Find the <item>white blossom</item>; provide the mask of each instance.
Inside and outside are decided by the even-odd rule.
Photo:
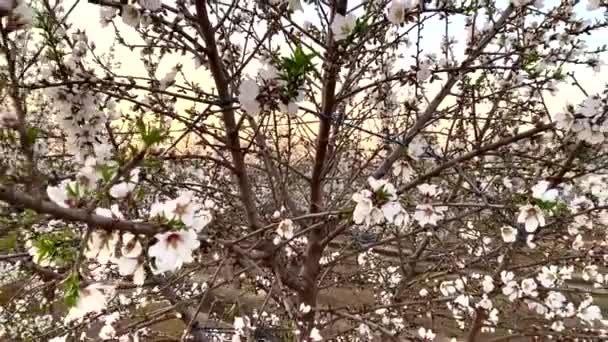
[[[525,224],[525,230],[530,233],[534,232],[540,227],[545,226],[545,219],[543,215],[542,211],[538,206],[530,205],[525,205],[520,208],[520,213],[516,222]]]
[[[130,178],[128,181],[124,181],[114,185],[110,188],[109,192],[112,197],[117,199],[126,197],[130,193],[134,190],[139,180],[139,169],[135,169],[130,172]]]
[[[572,249],[578,251],[579,251],[584,248],[585,243],[583,240],[583,239],[582,235],[578,234],[572,244]]]
[[[169,86],[173,84],[178,72],[178,68],[174,67],[159,81],[159,90],[166,90]]]
[[[492,301],[488,298],[487,294],[484,294],[482,298],[478,303],[477,306],[482,308],[486,310],[491,310],[493,306],[493,305]]]
[[[357,224],[375,225],[383,223],[385,221],[401,226],[407,225],[408,217],[401,205],[397,200],[396,190],[394,186],[386,180],[377,180],[371,177],[367,180],[374,193],[366,189],[352,195],[352,200],[357,203],[353,212],[353,221]],[[374,206],[374,195],[381,197],[384,202],[380,207]]]
[[[91,233],[87,244],[87,248],[84,254],[87,258],[92,259],[103,265],[109,262],[116,260],[116,245],[120,239],[116,232],[109,233],[101,230],[96,230]],[[97,213],[103,212],[98,210]]]
[[[368,325],[361,323],[359,326],[358,331],[360,335],[366,337],[366,338],[370,338],[372,334],[372,332]]]
[[[293,238],[294,234],[294,226],[293,221],[289,219],[285,219],[280,222],[276,231],[279,236],[284,239],[289,240]]]
[[[376,192],[382,191],[386,195],[388,200],[396,200],[396,190],[394,186],[385,179],[376,179],[372,177],[368,177],[368,183],[373,191]]]
[[[537,277],[542,286],[546,288],[550,288],[554,287],[556,283],[559,279],[559,269],[554,264],[550,266],[543,266],[540,273]]]
[[[537,287],[537,285],[534,279],[530,278],[522,280],[521,285],[521,289],[524,295],[534,297],[538,296]]]
[[[79,170],[77,178],[84,183],[86,180],[86,186],[89,188],[94,188],[98,180],[102,179],[102,173],[101,169],[102,165],[98,163],[97,159],[89,156],[85,160],[84,166]]]
[[[582,273],[582,277],[584,281],[593,281],[597,278],[602,276],[601,275],[598,271],[598,266],[596,265],[589,265],[584,268]]]
[[[515,276],[512,272],[508,271],[501,271],[501,279],[504,285],[502,290],[503,294],[507,296],[510,301],[514,301],[516,299],[520,297],[520,292],[518,283],[514,280],[514,276]]]
[[[96,214],[102,216],[110,218],[119,220],[124,219],[123,215],[120,211],[118,205],[114,204],[109,208],[111,209],[103,208],[96,208],[95,211]]]
[[[324,340],[323,339],[323,338],[320,333],[320,332],[317,328],[313,328],[311,331],[309,336],[311,340],[312,341],[316,342]]]
[[[193,224],[196,212],[198,208],[197,204],[194,201],[194,196],[192,192],[187,191],[181,193],[177,198],[165,202],[163,210],[164,216],[169,220],[175,220],[180,221],[190,228]]]
[[[146,276],[144,265],[138,258],[129,258],[122,256],[117,262],[119,274],[125,276],[129,275],[133,275],[133,283],[140,286],[144,284]]]
[[[437,185],[431,184],[421,184],[417,186],[418,191],[422,194],[429,197],[434,197],[440,194],[442,190],[438,189]]]
[[[412,159],[417,160],[421,158],[425,153],[429,145],[423,135],[416,135],[409,144],[408,147],[408,154]]]
[[[96,313],[101,311],[106,308],[107,303],[107,299],[101,289],[108,289],[98,284],[92,284],[81,290],[80,290],[76,305],[70,309],[65,319],[68,322],[84,317],[87,313]]]
[[[358,193],[352,194],[352,200],[357,203],[354,209],[353,214],[353,221],[357,224],[361,224],[365,222],[369,225],[372,211],[373,211],[374,207],[371,197],[372,197],[372,193],[368,190],[363,189]]]
[[[157,234],[154,236],[159,241],[149,248],[148,255],[155,258],[153,272],[157,274],[178,269],[185,263],[193,262],[193,258],[192,254],[200,245],[194,230],[188,229],[189,230],[173,231]]]
[[[115,335],[115,330],[112,325],[108,324],[106,324],[100,329],[99,333],[99,337],[103,340],[107,340],[112,339]]]
[[[344,39],[351,33],[355,26],[356,20],[355,16],[352,14],[348,14],[346,17],[337,13],[336,13],[332,22],[331,27],[335,41],[339,41]]]
[[[311,310],[311,306],[304,303],[301,303],[299,307],[299,311],[304,314],[306,314],[310,312]]]
[[[390,223],[393,223],[399,214],[403,213],[403,209],[399,202],[393,201],[386,203],[382,205],[381,209],[385,219]],[[401,215],[399,218],[400,225],[404,224],[406,219],[405,220],[406,215]]]
[[[44,267],[50,267],[55,265],[55,263],[51,257],[41,254],[40,251],[36,245],[36,240],[28,239],[25,244],[29,255],[32,256],[32,261],[37,264]]]
[[[511,243],[515,242],[517,239],[517,233],[518,235],[517,229],[514,228],[509,226],[503,226],[501,229],[501,234],[504,242]]]
[[[65,208],[74,207],[78,199],[77,194],[78,196],[79,191],[79,187],[77,183],[69,180],[65,180],[56,186],[48,186],[46,192],[49,199],[58,205]]]
[[[403,161],[399,161],[394,164],[393,169],[393,175],[400,178],[403,183],[407,183],[408,182],[412,179],[414,174],[414,170],[409,166],[409,164]]]
[[[444,215],[443,213],[447,208],[439,206],[435,206],[428,204],[420,204],[416,206],[416,209],[414,214],[414,218],[421,226],[430,225],[436,226],[439,220],[443,219]]]
[[[161,9],[162,7],[162,0],[139,0],[139,4],[144,8],[150,11],[156,11]]]
[[[545,303],[552,311],[556,311],[560,309],[564,306],[567,301],[566,297],[560,292],[552,291],[550,291],[547,295],[545,299]]]
[[[563,331],[565,329],[565,325],[564,325],[563,321],[556,321],[552,323],[551,328],[553,330],[559,332]]]
[[[412,7],[411,0],[392,0],[390,6],[388,10],[388,20],[392,23],[397,25],[403,23],[405,19],[407,12]]]
[[[108,26],[118,11],[116,8],[108,6],[99,6],[99,22],[102,28]]]
[[[585,307],[579,308],[579,311],[577,315],[578,317],[587,322],[591,322],[597,320],[602,320],[603,316],[601,311],[599,307],[595,305],[591,305]]]
[[[425,340],[426,341],[433,341],[436,336],[436,335],[431,329],[427,329],[423,327],[420,327],[418,331],[419,336]]]
[[[553,119],[556,123],[556,128],[568,131],[572,126],[574,122],[574,116],[568,112],[562,111],[558,112],[553,115]]]
[[[109,191],[111,196],[118,199],[119,198],[123,198],[127,196],[135,187],[135,183],[125,182],[121,182],[112,186]]]
[[[259,114],[261,110],[260,104],[257,100],[259,93],[259,87],[255,80],[247,78],[240,83],[239,91],[238,100],[242,109],[250,115],[254,116]]]
[[[534,240],[534,234],[528,234],[526,238],[526,245],[531,249],[535,249],[537,245],[533,242]]]
[[[233,328],[235,332],[235,333],[232,340],[234,342],[239,342],[241,341],[240,337],[246,335],[246,330],[251,328],[250,322],[249,318],[245,316],[243,317],[238,316],[234,318]]]
[[[123,23],[134,28],[135,28],[139,25],[140,17],[139,12],[134,6],[130,5],[124,5],[122,11],[122,17]]]
[[[485,293],[489,293],[493,291],[494,289],[494,283],[493,278],[487,275],[485,276],[484,277],[482,283],[483,292]]]
[[[547,202],[555,202],[559,194],[557,189],[553,188],[554,189],[549,189],[551,183],[547,181],[541,181],[532,187],[533,197],[541,200]]]

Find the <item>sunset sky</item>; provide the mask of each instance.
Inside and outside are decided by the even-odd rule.
[[[104,28],[100,25],[99,16],[99,6],[80,0],[71,16],[71,20],[75,28],[83,29],[88,33],[89,39],[95,41],[98,51],[106,51],[112,43],[114,38],[113,28],[109,26]],[[172,66],[179,62],[183,64],[184,70],[187,75],[193,75],[192,80],[198,79],[200,84],[211,90],[213,85],[209,74],[203,68],[195,69],[191,57],[181,57],[171,56],[164,59],[156,77],[161,78]],[[439,45],[444,34],[444,23],[432,18],[424,27],[422,45],[425,53],[434,52],[439,52]],[[566,84],[561,84],[558,92],[548,103],[549,109],[552,113],[562,110],[566,103],[577,103],[584,97],[581,91],[576,87]],[[118,47],[117,55],[123,66],[119,72],[132,75],[146,75],[138,52],[132,52],[125,48]],[[608,80],[608,73],[604,72],[596,73],[587,68],[580,67],[575,70],[577,79],[590,91],[600,91]],[[460,53],[462,53],[465,33],[464,28],[464,16],[451,17],[451,35],[456,36],[460,43]],[[602,18],[602,10],[591,12],[586,9],[586,2],[584,1],[574,7],[580,18],[589,19]],[[124,38],[132,42],[140,41],[139,37],[132,28],[122,23],[121,18],[114,19]],[[588,46],[593,47],[608,43],[608,30],[604,29],[601,33],[597,32],[591,37],[586,38]],[[319,24],[310,6],[305,6],[304,14],[298,14],[294,20],[300,24],[308,21]],[[253,63],[245,70],[254,75],[258,67],[257,63]],[[545,9],[558,2],[555,0],[545,0]],[[428,96],[432,96],[438,86],[428,88]],[[65,9],[70,8],[74,1],[65,1]],[[497,3],[504,8],[508,2],[502,0]],[[399,62],[404,64],[406,69],[409,68],[409,60]],[[351,0],[349,8],[354,8],[357,4]],[[285,45],[282,50],[287,54],[289,50]],[[238,42],[238,37],[231,37]],[[172,1],[163,1],[167,4]],[[412,53],[405,50],[406,54]],[[608,63],[605,58],[604,62]],[[605,66],[602,71],[606,70]]]

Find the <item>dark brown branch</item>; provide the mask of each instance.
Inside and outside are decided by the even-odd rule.
[[[138,223],[130,221],[110,218],[90,213],[86,209],[68,208],[62,207],[54,203],[36,198],[15,188],[0,186],[0,201],[8,202],[11,206],[31,209],[42,214],[49,214],[56,218],[68,221],[86,223],[96,228],[111,231],[115,230],[122,231],[127,231],[136,234],[153,235],[169,228],[147,223]]]
[[[231,105],[223,101],[231,98],[227,72],[217,49],[213,26],[211,24],[208,15],[205,0],[197,0],[195,3],[196,7],[199,32],[205,41],[206,47],[206,53],[209,60],[209,67],[215,82],[218,94],[222,101],[223,119],[226,131],[226,143],[231,153],[234,165],[234,173],[237,179],[242,201],[244,205],[248,221],[251,228],[257,229],[260,225],[256,210],[254,197],[240,145],[239,133],[235,118],[235,113]]]
[[[405,185],[399,189],[399,193],[402,193],[418,185],[423,183],[429,179],[438,175],[445,170],[455,166],[463,162],[471,159],[484,153],[512,143],[517,141],[531,137],[539,133],[553,128],[555,124],[544,124],[527,131],[521,133],[508,138],[503,139],[491,144],[482,147],[476,150],[467,153],[457,158],[451,160],[439,166],[416,179],[416,180]]]
[[[323,89],[321,110],[323,115],[319,116],[320,122],[317,138],[314,163],[311,181],[311,189],[310,212],[315,213],[321,211],[323,207],[323,177],[326,157],[328,152],[329,136],[331,129],[331,118],[336,106],[336,83],[340,68],[338,62],[337,49],[328,49],[328,57],[324,66],[326,71]],[[316,280],[320,271],[319,263],[323,250],[322,242],[325,225],[320,225],[311,231],[301,274],[304,284],[304,291],[300,291],[300,301],[312,307],[316,306],[317,294]],[[314,322],[314,311],[304,316],[303,336],[308,336]],[[346,15],[347,0],[339,0],[334,3],[335,14]],[[327,45],[336,47],[337,43],[328,34]]]

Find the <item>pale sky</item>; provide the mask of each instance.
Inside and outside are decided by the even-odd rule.
[[[75,28],[85,29],[90,39],[96,42],[98,52],[106,51],[114,39],[114,31],[111,26],[101,27],[99,19],[99,6],[90,4],[85,0],[80,0],[71,16],[71,21]],[[201,85],[211,91],[212,81],[209,74],[202,68],[195,70],[193,61],[189,57],[185,58],[172,56],[165,58],[156,76],[160,78],[177,62],[181,62],[187,75],[194,75],[192,79],[198,79]],[[138,75],[145,75],[145,71],[140,60],[139,51],[132,52],[125,48],[117,47],[116,54],[123,66],[119,72],[123,74]],[[439,45],[444,32],[444,23],[433,19],[424,26],[424,38],[422,44],[423,50],[427,52],[439,52]],[[601,91],[608,79],[605,66],[600,73],[595,73],[587,68],[579,68],[575,70],[577,79],[590,91]],[[584,97],[577,87],[562,84],[557,95],[548,103],[549,109],[553,113],[561,110],[567,102],[576,103]],[[586,0],[584,0],[575,6],[575,11],[581,18],[588,19],[602,18],[603,14],[601,10],[590,12],[586,10]],[[464,39],[464,17],[451,17],[451,34],[457,37],[462,43]],[[133,29],[122,23],[121,19],[117,17],[114,21],[121,31],[122,37],[131,42],[140,41],[139,37]],[[605,29],[601,32],[597,32],[591,37],[586,38],[587,44],[591,47],[596,47],[608,43],[608,30]],[[316,16],[310,6],[305,5],[305,12],[297,15],[294,20],[300,24],[307,20],[317,24]],[[545,0],[545,9],[553,6],[559,0]],[[245,70],[254,73],[257,68],[256,62]],[[69,8],[75,0],[65,1],[65,9]],[[500,0],[497,5],[504,8],[508,2]],[[350,1],[350,8],[356,7],[356,2]],[[428,93],[432,97],[432,88]],[[604,63],[608,63],[608,59],[604,59]],[[285,53],[289,50],[285,48]]]

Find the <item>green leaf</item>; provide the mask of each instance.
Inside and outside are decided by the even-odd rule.
[[[562,202],[558,202],[554,208],[553,209],[554,214],[558,216],[565,215],[566,215],[570,212],[569,211],[568,205]]]
[[[376,198],[382,202],[388,201],[390,199],[388,191],[386,190],[384,185],[378,189],[375,193],[376,194]]]
[[[28,227],[35,223],[37,223],[39,219],[39,214],[35,211],[31,209],[26,209],[23,213],[22,218],[23,216],[23,225]]]
[[[535,63],[540,60],[540,55],[538,51],[537,50],[533,50],[524,56],[524,64],[528,66]]]
[[[518,205],[522,205],[528,202],[528,196],[527,196],[523,194],[514,194],[512,197],[511,202],[514,204]]]
[[[138,129],[141,136],[142,134],[142,136],[146,134],[146,126],[142,118],[140,116],[136,121],[136,126]]]
[[[35,257],[35,261],[39,263],[46,260],[52,261],[58,264],[60,263],[65,264],[75,259],[76,254],[75,247],[73,246],[74,236],[69,231],[63,230],[56,232],[43,234],[39,235],[33,239],[32,244],[37,250],[37,254]]]
[[[558,203],[554,202],[550,202],[539,200],[536,203],[538,206],[539,207],[544,210],[549,210],[553,209],[556,205]]]
[[[354,42],[355,38],[356,37],[361,35],[367,30],[369,26],[368,21],[369,17],[365,17],[363,18],[357,18],[353,29],[349,34],[344,41],[346,46],[350,45]]]
[[[149,169],[150,172],[159,171],[160,171],[162,167],[162,163],[160,160],[151,158],[150,158],[143,160],[143,164],[146,169]]]
[[[80,276],[77,272],[73,272],[64,282],[65,288],[65,296],[64,298],[66,303],[70,308],[75,306],[78,301],[80,290]]]
[[[559,68],[555,70],[553,74],[553,78],[554,78],[559,81],[563,81],[565,78],[565,74],[563,72],[562,67],[559,67]]]
[[[151,146],[162,141],[164,138],[164,136],[160,129],[155,128],[151,128],[150,130],[149,128],[147,135],[143,137],[143,141],[147,146]]]
[[[80,195],[79,190],[80,190],[79,187],[78,183],[75,183],[75,185],[73,188],[71,184],[70,184],[66,187],[67,193],[68,191],[68,196],[72,198],[79,198]]]
[[[149,126],[151,125],[146,125],[141,117],[136,120],[136,125],[137,127],[143,142],[148,146],[151,146],[162,141],[166,137],[159,128],[154,128]]]
[[[177,220],[173,219],[167,223],[176,230],[186,230],[187,228],[187,227],[181,220]]]
[[[47,23],[49,16],[47,13],[34,10],[34,20],[32,24],[32,27],[44,30],[45,28],[48,24]]]
[[[536,50],[532,50],[531,52],[527,53],[524,57],[522,69],[527,72],[530,76],[532,78],[538,77],[541,73],[536,69],[536,65],[540,58],[541,58],[539,52]]]
[[[12,231],[0,238],[0,251],[5,252],[13,251],[16,246],[17,238],[17,233],[13,231]]]
[[[368,21],[368,17],[363,17],[365,18],[357,18],[353,32],[351,32],[351,35],[358,35],[363,33],[367,30],[369,26]]]
[[[283,57],[279,66],[279,77],[287,84],[283,94],[288,100],[296,97],[299,89],[303,86],[307,74],[315,70],[315,67],[312,61],[314,57],[318,56],[317,52],[313,52],[308,54],[303,50],[302,46],[298,44],[290,57]]]
[[[44,235],[39,237],[35,240],[33,244],[37,250],[36,261],[41,262],[45,260],[53,260],[56,254],[57,254],[57,250],[58,242],[54,240],[50,235]]]
[[[29,127],[26,129],[26,133],[27,143],[30,145],[34,145],[37,138],[38,137],[39,129],[35,127]]]
[[[114,176],[118,168],[119,167],[115,166],[102,165],[100,166],[102,178],[104,182],[109,182]]]

